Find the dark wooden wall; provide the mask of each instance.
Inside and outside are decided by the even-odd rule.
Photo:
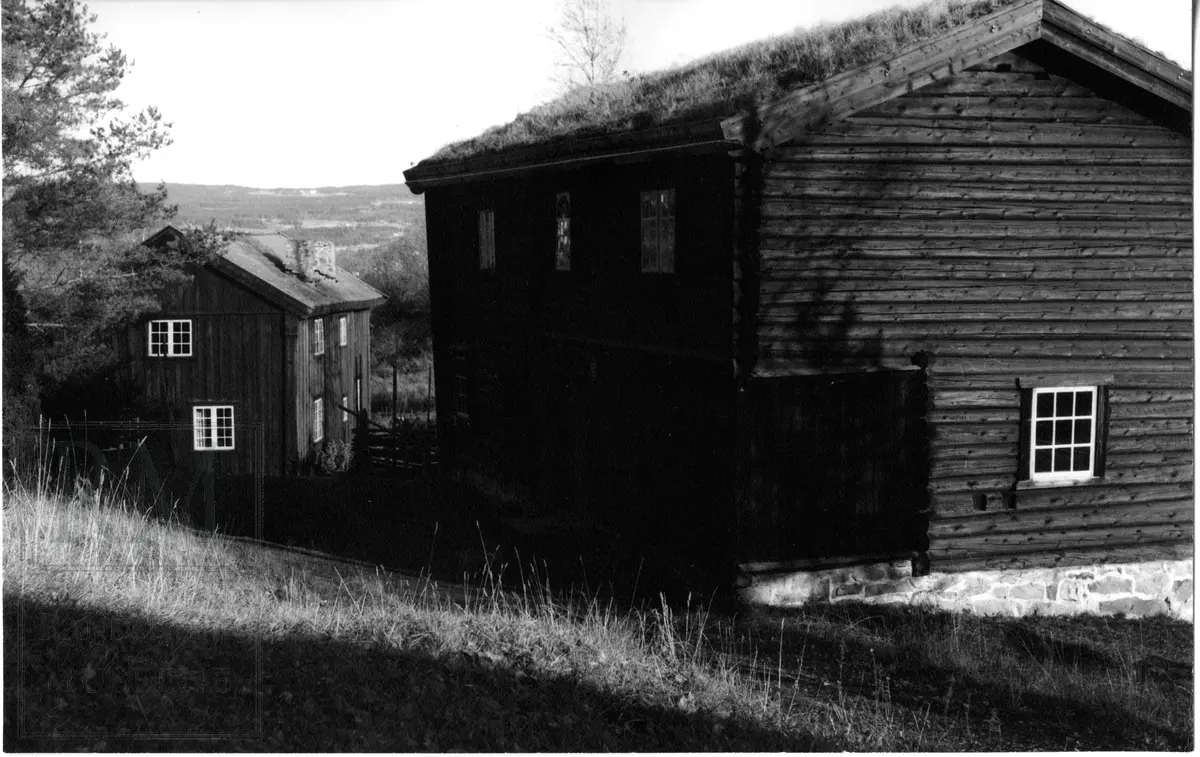
[[[1121,550],[1160,553],[1159,545],[1190,544],[1193,532],[1192,152],[1189,116],[1041,43],[1034,44],[851,117],[771,153],[762,168],[758,254],[749,267],[757,283],[755,376],[765,377],[910,366],[919,354],[928,359],[930,553],[935,569],[987,565],[1042,565]],[[1103,480],[1075,487],[1027,488],[1018,484],[1020,388],[1061,380],[1107,386],[1109,413]]]
[[[235,409],[235,450],[213,453],[221,474],[241,474],[255,472],[255,451],[250,424],[262,423],[266,475],[280,475],[284,458],[283,442],[284,372],[283,336],[286,316],[280,308],[270,304],[242,286],[206,268],[195,275],[192,283],[171,293],[162,317],[193,319],[193,356],[185,358],[148,357],[146,321],[127,332],[127,350],[136,375],[144,384],[148,404],[161,409],[170,423],[179,424],[179,430],[171,435],[175,462],[186,463],[195,456],[191,431],[193,405],[202,404],[232,404]]]
[[[732,167],[727,155],[660,158],[652,162],[602,165],[505,180],[430,189],[426,201],[438,407],[444,442],[467,465],[486,469],[524,484],[546,507],[583,507],[600,512],[671,510],[656,494],[674,489],[677,499],[691,497],[690,513],[711,513],[719,486],[728,507],[731,482],[732,424],[731,345],[729,341]],[[640,271],[640,191],[674,187],[677,193],[676,263],[673,275]],[[555,271],[555,195],[566,190],[571,194],[571,271]],[[496,269],[480,272],[476,214],[484,207],[495,210]],[[455,374],[469,373],[468,408],[456,408]],[[699,480],[693,459],[712,462]],[[679,449],[697,452],[683,463]],[[470,421],[451,422],[461,409]],[[697,480],[710,484],[707,491],[696,489]]]
[[[326,440],[351,442],[355,419],[352,414],[344,423],[340,406],[342,395],[346,396],[351,410],[356,410],[355,379],[361,377],[364,408],[370,404],[370,310],[326,313],[306,319],[292,317],[295,336],[291,351],[294,376],[288,406],[294,410],[294,425],[287,433],[289,461],[295,470],[307,471]],[[312,441],[313,399],[322,398],[324,410],[324,438],[315,445]],[[318,320],[324,324],[325,345],[323,355],[313,355],[313,327]],[[347,346],[339,346],[338,317],[347,315]]]

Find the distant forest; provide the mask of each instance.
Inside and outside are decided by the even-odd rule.
[[[167,183],[168,202],[179,206],[174,222],[178,225],[203,225],[214,221],[218,227],[247,231],[282,232],[297,238],[329,241],[340,247],[363,249],[387,243],[417,231],[424,223],[423,198],[411,193],[405,185],[259,189],[232,185],[206,185]],[[142,184],[143,191],[151,191],[155,185]]]

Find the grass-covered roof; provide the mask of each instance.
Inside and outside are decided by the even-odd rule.
[[[429,159],[429,163],[469,158],[523,146],[533,146],[566,137],[586,137],[726,117],[770,103],[791,91],[898,52],[902,48],[937,36],[983,16],[1016,4],[1020,0],[934,0],[918,7],[889,9],[845,22],[806,29],[740,46],[675,68],[638,75],[626,80],[600,86],[577,88],[477,137],[445,146]]]

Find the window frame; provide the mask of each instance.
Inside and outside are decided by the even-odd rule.
[[[641,190],[639,197],[639,245],[641,256],[641,273],[675,274],[677,240],[677,196],[675,187],[647,190]],[[653,232],[654,244],[653,256],[648,255],[648,230]],[[669,257],[664,252],[664,241],[669,238]],[[653,215],[647,215],[648,203],[653,206]],[[669,207],[669,214],[663,212]],[[664,230],[669,230],[669,234],[664,234]]]
[[[479,251],[478,265],[481,272],[496,271],[495,220],[495,208],[481,208],[478,212],[478,233],[477,240]]]
[[[1024,479],[1034,485],[1073,484],[1095,480],[1101,476],[1100,446],[1103,438],[1103,410],[1102,385],[1056,385],[1030,387],[1027,415],[1021,420],[1028,424],[1028,439],[1025,451],[1028,461],[1022,473]],[[1084,447],[1089,451],[1087,469],[1074,470],[1074,461],[1069,471],[1054,471],[1056,451],[1062,449],[1076,450]],[[1082,392],[1091,392],[1091,403],[1088,413],[1080,416],[1077,395]],[[1077,423],[1082,420],[1089,420],[1088,442],[1084,443],[1076,442]],[[1059,394],[1072,393],[1070,414],[1059,414]],[[1038,400],[1041,395],[1052,396],[1050,415],[1039,415]],[[1051,471],[1038,471],[1038,451],[1049,451]],[[1070,442],[1059,443],[1057,437],[1060,423],[1071,423]],[[1038,422],[1050,424],[1050,442],[1038,442]]]
[[[319,357],[325,355],[324,319],[319,317],[313,319],[312,341],[313,357]]]
[[[152,319],[147,324],[147,356],[157,358],[188,358],[194,356],[195,331],[192,318],[186,319]],[[155,325],[166,324],[166,331],[165,352],[155,352]],[[176,349],[176,339],[177,327],[186,326],[187,344],[186,351]],[[182,327],[177,331],[185,331]]]
[[[554,267],[556,271],[569,272],[571,268],[572,241],[571,236],[571,199],[569,190],[555,193],[555,248]]]
[[[325,415],[324,410],[323,395],[313,398],[312,409],[312,413],[310,419],[310,439],[313,444],[317,444],[321,442],[325,439]]]
[[[204,452],[231,451],[236,449],[236,412],[233,404],[200,404],[192,406],[192,429],[193,451]],[[205,430],[205,446],[200,446],[201,438],[197,424],[201,416],[206,412],[210,414],[212,426]],[[221,421],[220,412],[228,410],[228,444],[221,444]]]
[[[344,314],[339,316],[338,320],[339,342],[339,347],[346,347],[348,344],[348,316]]]
[[[343,424],[348,424],[350,413],[348,409],[349,407],[348,395],[342,395],[341,407],[342,409],[342,420]]]

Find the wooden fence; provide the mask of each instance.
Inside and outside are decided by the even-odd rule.
[[[357,467],[375,470],[388,470],[399,471],[409,477],[435,478],[441,473],[436,430],[429,426],[420,426],[397,423],[389,428],[370,419],[365,412],[359,412],[354,437],[354,447]]]

